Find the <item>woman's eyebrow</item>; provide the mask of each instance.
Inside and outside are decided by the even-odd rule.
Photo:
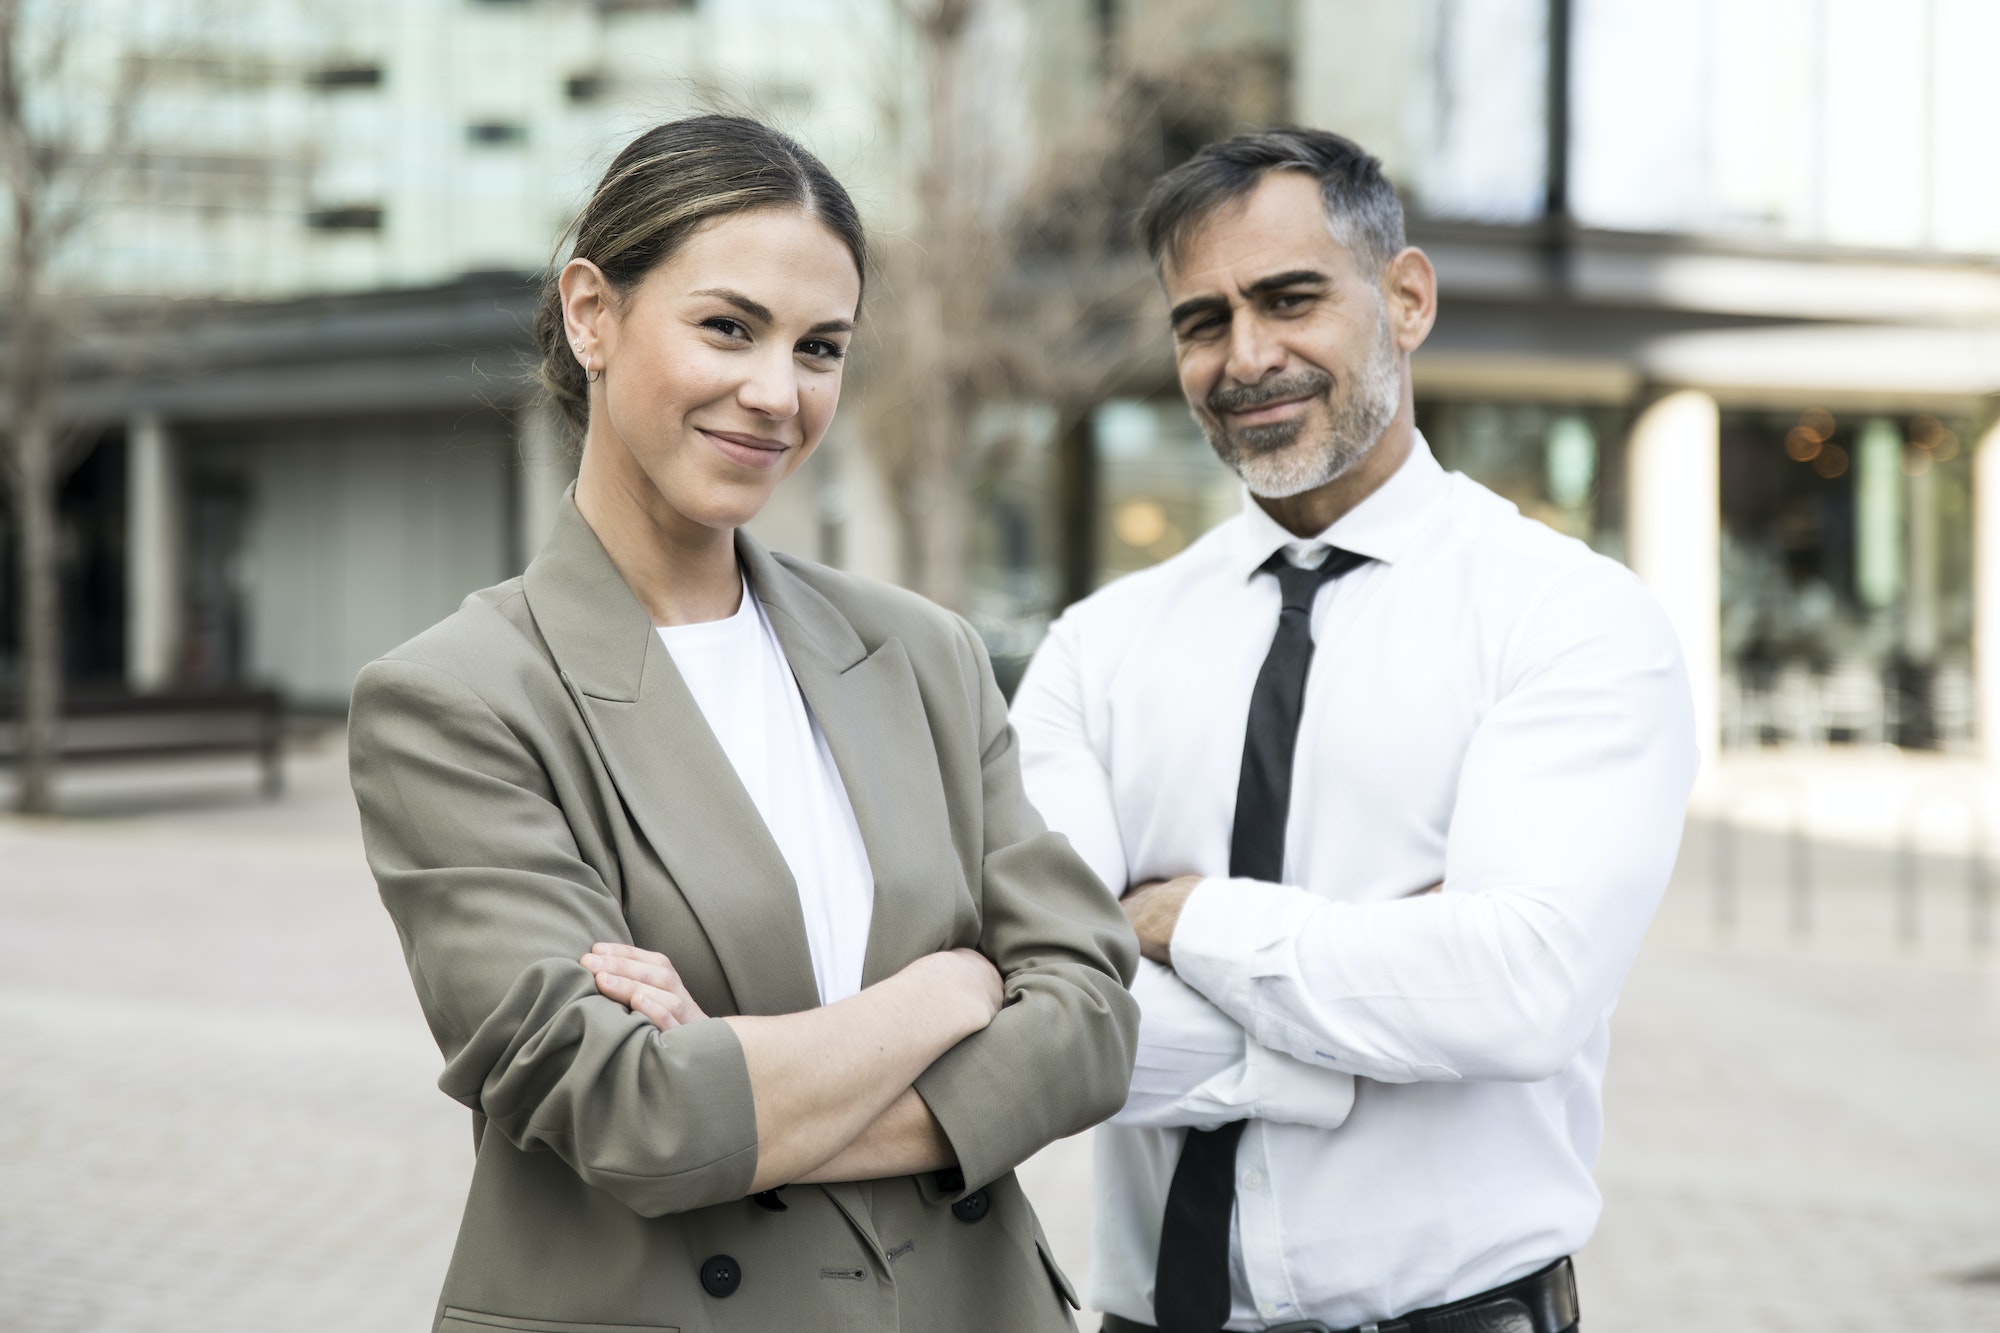
[[[729,289],[714,288],[698,290],[690,294],[699,297],[710,297],[722,300],[759,322],[769,325],[776,322],[772,311],[761,303],[743,294]],[[844,319],[820,321],[807,331],[812,334],[831,333],[852,333],[855,327],[853,321]]]
[[[716,288],[696,291],[691,295],[716,298],[726,302],[748,316],[767,324],[775,321],[769,308],[749,297],[729,289]]]

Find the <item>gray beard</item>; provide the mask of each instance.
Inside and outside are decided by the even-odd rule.
[[[1237,394],[1224,405],[1238,411],[1261,400],[1276,400],[1316,386],[1329,403],[1326,430],[1314,439],[1303,439],[1305,418],[1242,428],[1232,434],[1222,423],[1216,395],[1210,395],[1210,415],[1196,414],[1196,420],[1218,457],[1260,498],[1283,499],[1321,487],[1340,477],[1369,453],[1400,406],[1402,386],[1398,360],[1383,310],[1378,314],[1377,337],[1367,361],[1351,379],[1344,393],[1334,394],[1332,378],[1317,370],[1270,386],[1256,395]]]

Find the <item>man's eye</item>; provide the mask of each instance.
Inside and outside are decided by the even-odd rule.
[[[1185,340],[1192,340],[1213,334],[1226,325],[1226,320],[1216,316],[1211,316],[1183,325],[1178,335]]]
[[[1281,293],[1273,299],[1272,304],[1273,308],[1281,310],[1294,309],[1308,303],[1312,298],[1310,294],[1304,293]]]

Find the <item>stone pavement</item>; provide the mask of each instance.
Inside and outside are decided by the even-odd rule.
[[[51,823],[0,819],[0,1333],[257,1333],[304,1324],[377,1331],[426,1328],[471,1164],[467,1116],[433,1088],[438,1059],[411,998],[394,937],[362,864],[336,735],[299,754],[285,800],[256,802],[249,767],[223,763],[77,777],[65,789],[71,816]],[[1718,848],[1700,827],[1615,1019],[1601,1233],[1579,1261],[1590,1330],[2000,1329],[2000,1281],[1963,1281],[1984,1269],[2000,1280],[2000,978],[1962,931],[1963,875],[1950,857],[1918,866],[1924,929],[1915,943],[1898,944],[1890,853],[1826,843],[1811,847],[1812,933],[1795,936],[1787,842],[1751,831]],[[1055,1245],[1079,1281],[1088,1267],[1087,1145],[1058,1143],[1023,1170]],[[1712,872],[1734,865],[1733,927],[1718,937]]]

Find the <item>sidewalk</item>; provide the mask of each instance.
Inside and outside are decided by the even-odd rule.
[[[438,1063],[360,854],[337,736],[297,755],[285,799],[258,803],[247,765],[93,775],[65,788],[73,818],[0,823],[0,1331],[18,1333],[257,1333],[320,1319],[362,1331],[427,1328],[471,1164],[467,1114],[434,1089]],[[1943,841],[1920,864],[1924,931],[1913,946],[1897,942],[1894,848],[1857,839],[1811,841],[1813,930],[1792,932],[1789,835],[1745,820],[1736,841],[1735,925],[1716,930],[1713,828],[1699,824],[1614,1022],[1601,1233],[1579,1261],[1591,1333],[1923,1327],[2000,1330],[2000,1284],[1958,1280],[2000,1265],[2000,977],[1952,924],[1959,864]],[[1081,1284],[1088,1266],[1087,1143],[1058,1143],[1023,1170],[1063,1264]],[[1861,781],[1837,764],[1805,776],[1846,791]]]

